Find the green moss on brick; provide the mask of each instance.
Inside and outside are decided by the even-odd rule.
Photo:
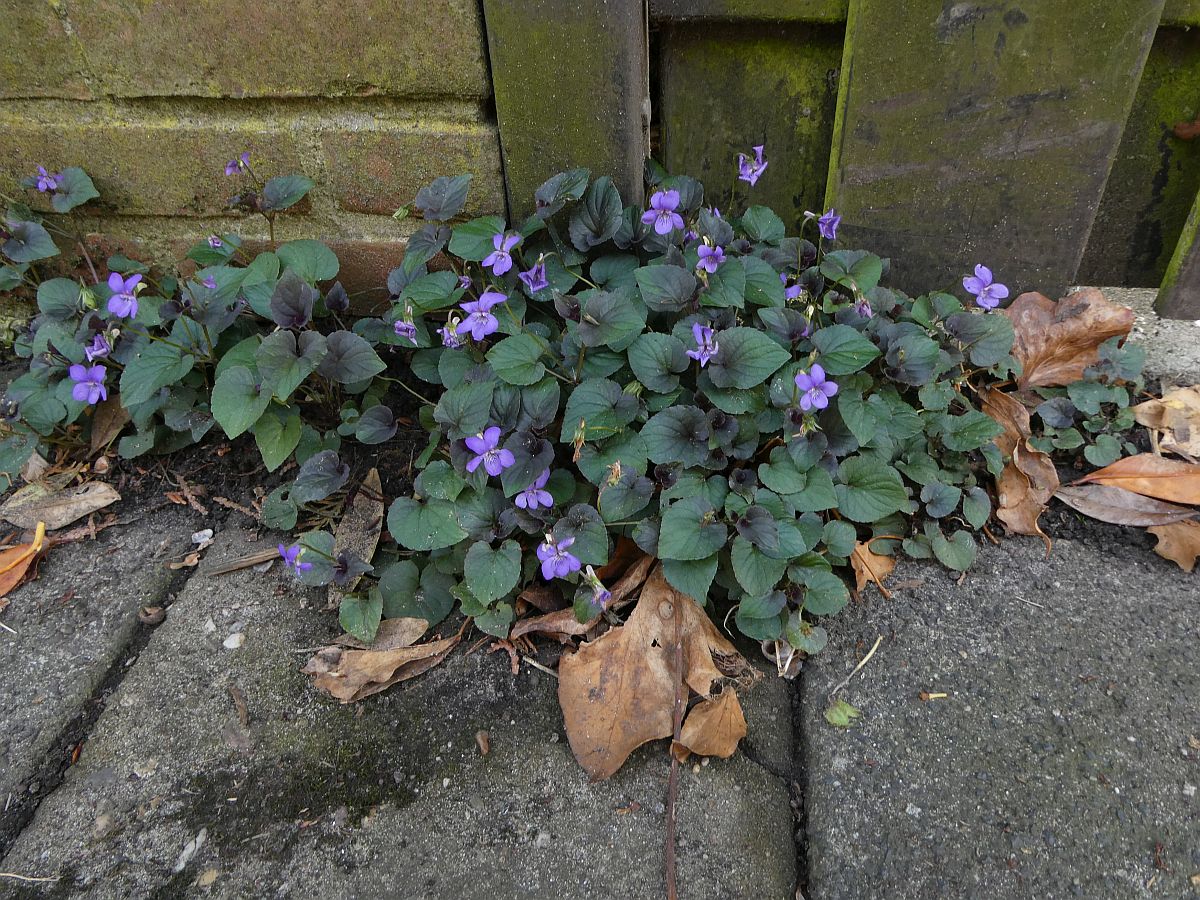
[[[1156,311],[1164,317],[1189,319],[1200,319],[1200,195],[1199,193],[1183,226],[1173,254],[1168,263],[1155,305]]]
[[[800,26],[724,25],[717,30],[708,25],[687,24],[668,28],[662,43],[662,95],[660,115],[664,163],[671,172],[697,177],[705,183],[707,202],[724,208],[734,190],[740,198],[771,206],[797,228],[804,210],[820,207],[825,191],[843,39],[841,27]],[[736,155],[764,142],[769,163],[765,176],[752,188],[737,179]]]

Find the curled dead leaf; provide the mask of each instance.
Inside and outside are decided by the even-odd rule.
[[[979,390],[982,411],[1003,427],[1004,433],[996,440],[1001,452],[1009,458],[997,480],[997,516],[1010,532],[1019,534],[1040,536],[1050,549],[1050,539],[1041,531],[1037,521],[1060,484],[1056,468],[1047,454],[1032,447],[1028,442],[1031,435],[1029,412],[1015,396],[989,388]]]
[[[1098,362],[1098,345],[1113,337],[1127,335],[1133,326],[1134,316],[1132,309],[1106,301],[1100,291],[1094,288],[1083,288],[1056,302],[1037,292],[1022,293],[1003,313],[1013,322],[1014,334],[1013,355],[1021,362],[1023,370],[1017,381],[1019,388],[1066,385],[1081,379],[1085,369]]]
[[[1192,462],[1200,461],[1200,385],[1178,388],[1163,385],[1163,397],[1149,400],[1137,405],[1132,408],[1136,421],[1150,429],[1157,444],[1162,450],[1179,455]]]
[[[91,482],[73,487],[65,487],[73,476],[68,474],[64,477],[52,477],[46,481],[28,484],[13,493],[0,507],[0,517],[21,528],[33,530],[40,521],[48,532],[57,530],[121,499],[116,490],[105,482]]]
[[[603,780],[617,771],[634,748],[654,739],[672,736],[675,679],[681,676],[688,687],[704,698],[710,697],[714,683],[723,678],[758,677],[752,668],[691,598],[677,591],[664,578],[661,566],[654,567],[628,620],[559,660],[559,695],[566,731],[573,753],[592,780]],[[679,673],[675,660],[675,621],[678,604],[683,671]]]
[[[870,582],[876,584],[884,598],[890,598],[890,592],[882,583],[891,573],[897,564],[894,557],[874,553],[870,548],[869,542],[856,542],[851,555],[851,564],[856,578],[856,590],[861,592]]]
[[[678,743],[673,741],[672,752],[682,763],[690,752],[701,756],[732,757],[740,741],[747,733],[747,724],[735,691],[727,688],[714,698],[700,701],[689,712],[683,724]]]
[[[600,621],[600,614],[583,623],[579,623],[572,606],[538,616],[527,618],[516,623],[509,634],[512,640],[527,634],[543,634],[565,643],[571,638],[588,634]],[[639,551],[638,556],[629,561],[620,578],[612,585],[607,609],[612,610],[620,609],[628,602],[628,598],[643,584],[655,559]]]
[[[8,593],[36,575],[36,564],[49,548],[45,535],[45,526],[39,522],[36,527],[33,539],[27,543],[20,544],[0,552],[0,611],[7,607],[9,601],[5,598]]]
[[[131,415],[122,404],[119,395],[115,394],[96,405],[92,418],[92,424],[90,440],[90,451],[93,456],[111,443],[131,419]]]
[[[1146,529],[1158,539],[1155,549],[1157,554],[1176,563],[1186,572],[1192,572],[1200,553],[1200,522],[1188,520]]]
[[[1149,453],[1143,453],[1121,459],[1078,480],[1076,484],[1100,484],[1123,488],[1136,493],[1176,503],[1200,504],[1200,464],[1168,459]]]
[[[1195,517],[1200,514],[1200,510],[1169,503],[1129,491],[1123,488],[1099,484],[1087,484],[1072,486],[1062,486],[1055,492],[1055,497],[1080,512],[1092,518],[1109,523],[1141,527],[1161,525]]]
[[[425,634],[429,626],[425,619],[412,617],[399,617],[381,620],[373,642],[369,645],[345,632],[334,640],[334,644],[359,649],[378,651],[397,649],[411,646]]]
[[[461,639],[459,634],[449,638],[391,650],[345,650],[336,646],[326,647],[316,653],[300,671],[313,677],[314,686],[343,703],[354,702],[382,691],[394,684],[417,676],[441,663]]]

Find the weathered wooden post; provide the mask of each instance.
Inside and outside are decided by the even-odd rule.
[[[913,292],[952,285],[977,262],[987,263],[1014,292],[1034,288],[1056,297],[1076,273],[1163,6],[1162,0],[1116,3],[1105,0],[1005,0],[995,3],[943,3],[938,0],[851,0],[827,199],[841,211],[846,242],[895,257],[893,281]]]
[[[612,175],[625,203],[642,203],[642,165],[647,154],[649,112],[645,0],[591,0],[586,4],[565,0],[483,0],[510,218],[518,221],[534,209],[533,191],[549,176],[573,166],[587,166],[596,175]]]

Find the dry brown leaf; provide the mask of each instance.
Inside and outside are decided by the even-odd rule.
[[[12,547],[0,552],[0,611],[7,607],[9,601],[5,598],[8,593],[33,576],[36,572],[36,563],[48,549],[45,537],[45,529],[42,523],[38,523],[32,541]]]
[[[1154,551],[1159,555],[1178,564],[1185,572],[1192,572],[1200,552],[1200,522],[1189,520],[1147,528],[1148,532],[1155,535],[1158,541]]]
[[[21,468],[19,473],[23,481],[27,483],[37,481],[45,475],[50,468],[50,463],[38,452],[34,451]]]
[[[45,481],[26,485],[15,492],[0,506],[0,517],[24,529],[34,529],[39,522],[43,522],[47,531],[54,531],[78,520],[121,499],[117,491],[104,482],[91,482],[67,489],[63,480],[52,479]]]
[[[1076,484],[1092,483],[1120,487],[1139,494],[1177,503],[1200,504],[1200,464],[1168,459],[1149,453],[1143,453],[1121,459],[1078,480]]]
[[[531,584],[518,595],[518,603],[523,602],[544,612],[552,612],[561,609],[568,603],[563,597],[560,589],[548,583],[538,581]]]
[[[1087,484],[1072,486],[1062,486],[1055,492],[1055,497],[1080,512],[1092,518],[1109,523],[1142,527],[1168,524],[1200,515],[1200,510],[1169,503],[1129,491],[1123,488],[1099,484]]]
[[[109,445],[120,433],[123,428],[131,419],[131,415],[121,403],[119,395],[114,394],[96,406],[93,414],[90,444],[90,450],[93,455]]]
[[[1194,462],[1200,460],[1200,385],[1179,388],[1163,385],[1163,397],[1149,400],[1131,408],[1137,422],[1152,430],[1161,449],[1184,457]]]
[[[727,688],[714,698],[701,701],[690,710],[683,724],[679,742],[673,742],[672,751],[682,763],[690,752],[702,756],[731,757],[736,750],[738,742],[747,735],[747,725],[742,709],[735,692]]]
[[[456,636],[423,644],[384,651],[368,650],[344,650],[339,647],[327,647],[317,652],[301,670],[302,673],[314,676],[313,685],[343,703],[353,702],[382,691],[394,684],[419,675],[442,662],[459,641],[461,636]]]
[[[684,680],[691,689],[707,699],[711,693],[714,680],[751,675],[753,670],[695,602],[669,585],[657,565],[643,587],[640,598],[627,621],[559,661],[559,698],[568,737],[575,757],[593,780],[603,780],[616,772],[631,752],[642,743],[673,735],[672,714],[677,673],[674,654],[675,604],[679,605]]]
[[[349,503],[335,531],[334,540],[334,556],[344,551],[351,553],[369,565],[378,545],[384,520],[385,506],[378,470],[372,467],[365,477]],[[346,593],[352,591],[362,576],[358,576],[340,588],[331,585],[328,592],[330,609],[338,606]]]
[[[1009,459],[997,480],[998,507],[996,514],[1009,531],[1019,534],[1040,536],[1049,545],[1049,540],[1039,528],[1038,519],[1060,484],[1056,469],[1048,455],[1032,447],[1028,442],[1031,434],[1029,412],[1015,396],[984,387],[979,392],[982,410],[1004,428],[1004,433],[996,441],[1000,449]]]
[[[1037,292],[1022,293],[1003,313],[1012,321],[1015,334],[1013,354],[1022,364],[1023,370],[1017,381],[1019,388],[1066,385],[1081,379],[1086,368],[1097,362],[1099,345],[1112,337],[1127,335],[1133,326],[1134,316],[1132,309],[1106,301],[1100,291],[1094,288],[1083,288],[1056,302]]]
[[[600,614],[583,623],[579,622],[571,606],[542,615],[524,619],[515,624],[510,633],[510,639],[533,633],[543,634],[565,643],[572,637],[585,635],[600,622]],[[641,586],[654,562],[654,558],[638,551],[640,555],[629,564],[620,578],[615,582],[610,590],[611,595],[607,608],[611,610],[618,609],[626,605],[628,597]]]
[[[894,557],[874,553],[870,548],[869,542],[857,542],[853,549],[851,557],[851,564],[855,574],[857,591],[861,591],[870,583],[876,584],[884,596],[889,597],[890,593],[882,582],[891,574],[896,565],[896,561]]]
[[[425,619],[412,617],[399,617],[381,620],[373,642],[368,645],[348,633],[344,633],[334,640],[334,644],[359,649],[378,651],[392,650],[410,646],[422,637],[429,628],[429,624]]]
[[[622,534],[617,539],[613,553],[607,563],[597,571],[598,578],[606,582],[619,578],[636,562],[646,555],[634,541]]]

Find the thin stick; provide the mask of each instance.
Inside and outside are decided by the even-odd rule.
[[[272,559],[279,558],[278,549],[273,549],[263,550],[232,561],[210,570],[206,573],[209,577],[226,574],[238,570],[257,565]]]
[[[59,881],[61,876],[39,877],[27,876],[15,873],[5,872],[0,872],[0,877],[16,879],[25,882],[36,882],[40,883],[49,882]]]
[[[1019,601],[1045,611],[1046,607],[1042,605],[1032,601],[1026,600],[1026,599],[1016,595],[1012,595]]]
[[[559,677],[557,672],[544,665],[528,656],[524,656],[520,657],[529,665],[557,679]]]
[[[678,775],[679,761],[674,751],[674,745],[679,742],[685,702],[683,690],[682,611],[680,598],[677,594],[672,600],[674,620],[674,676],[673,743],[672,747],[666,807],[666,829],[665,862],[666,890],[668,900],[677,900],[676,831],[676,804],[678,789]]]
[[[853,677],[856,674],[866,665],[876,652],[882,641],[882,634],[877,638],[868,654],[863,658],[846,678],[830,691],[829,696],[831,697],[847,685]]]

